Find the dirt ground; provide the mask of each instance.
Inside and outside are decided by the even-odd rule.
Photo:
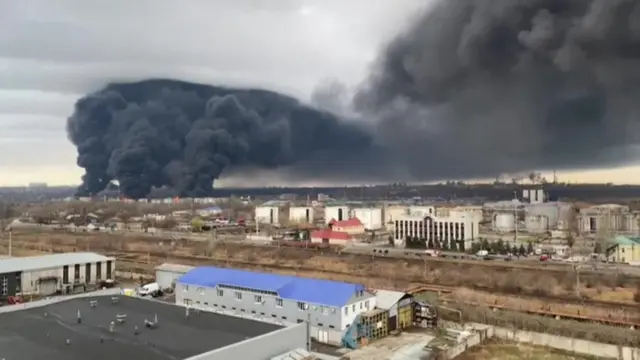
[[[471,348],[456,358],[459,360],[595,360],[595,357],[584,356],[573,354],[569,354],[555,351],[549,348],[533,346],[524,344],[504,342],[496,342],[494,343],[489,343]]]

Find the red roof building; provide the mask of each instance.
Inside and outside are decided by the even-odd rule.
[[[313,243],[338,244],[342,245],[353,239],[349,234],[345,232],[333,231],[329,229],[325,229],[323,230],[317,230],[312,232],[310,236],[312,244]]]
[[[347,220],[339,221],[332,219],[329,223],[330,228],[335,231],[344,232],[351,235],[363,234],[365,231],[363,223],[356,217],[354,217]]]

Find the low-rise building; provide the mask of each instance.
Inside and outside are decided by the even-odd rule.
[[[609,261],[621,263],[640,264],[640,237],[616,236],[614,239],[614,244],[607,249],[606,254]]]
[[[345,232],[335,231],[328,229],[324,229],[311,232],[310,238],[312,243],[317,243],[337,245],[346,245],[348,242],[353,240],[352,236]]]
[[[479,236],[480,219],[472,213],[453,213],[446,217],[442,217],[417,215],[408,215],[395,221],[394,228],[394,239],[397,244],[403,243],[407,237],[422,239],[426,241],[435,240],[446,243],[452,241],[463,242],[466,249],[470,248],[471,244]]]
[[[163,263],[155,268],[155,278],[161,289],[174,288],[177,282],[177,279],[183,275],[194,269],[194,267],[186,265],[178,264],[167,263]]]
[[[71,290],[76,286],[83,286],[97,284],[102,280],[113,279],[115,272],[115,259],[92,253],[77,252],[79,253],[70,253],[25,257],[15,257],[0,260],[0,296],[10,296],[35,294],[47,296],[60,291]]]
[[[365,233],[365,228],[362,222],[356,217],[347,220],[339,221],[335,219],[331,219],[329,223],[329,227],[334,231],[340,232],[344,232],[350,235],[359,235]]]
[[[282,325],[291,325],[308,321],[310,324],[311,336],[324,343],[340,344],[343,332],[356,321],[359,315],[376,308],[376,296],[365,289],[364,285],[326,280],[313,279],[216,267],[199,267],[178,278],[176,288],[176,303],[199,308],[205,311],[212,311],[227,315],[254,319],[258,321],[274,323]]]

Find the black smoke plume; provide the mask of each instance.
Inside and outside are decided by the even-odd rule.
[[[77,192],[81,195],[98,194],[113,180],[117,180],[122,193],[135,199],[147,196],[152,187],[166,186],[175,190],[176,195],[197,197],[211,195],[213,182],[228,166],[246,166],[274,168],[343,152],[369,148],[370,137],[354,126],[341,122],[332,114],[309,107],[292,98],[268,91],[230,89],[169,80],[150,80],[134,83],[109,85],[104,89],[80,99],[67,123],[68,134],[78,151],[78,165],[85,169],[83,183]]]
[[[635,152],[630,150],[640,139],[640,0],[443,0],[435,4],[389,44],[365,87],[356,98],[355,104],[360,111],[378,118],[379,139],[388,145],[403,161],[415,179],[478,178],[522,171],[615,166],[633,160]]]
[[[354,176],[369,171],[369,179],[406,181],[485,177],[522,171],[616,166],[634,160],[640,137],[640,0],[443,0],[430,7],[385,47],[369,79],[360,87],[353,101],[344,102],[345,88],[331,85],[313,95],[315,100],[333,112],[347,113],[369,126],[367,132],[337,119],[334,115],[307,107],[294,99],[266,91],[229,89],[164,80],[112,85],[79,101],[68,123],[70,138],[78,148],[78,164],[86,170],[80,193],[96,194],[115,178],[127,196],[142,197],[153,187],[168,186],[181,195],[196,196],[210,194],[212,182],[228,167],[276,167],[291,165],[326,178],[338,175],[338,169],[349,169]],[[336,167],[327,164],[336,154],[355,154]],[[323,167],[308,166],[316,161]]]

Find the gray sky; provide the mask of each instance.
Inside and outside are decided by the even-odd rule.
[[[352,85],[362,79],[381,45],[401,28],[424,0],[283,0],[271,1],[249,0],[133,0],[94,1],[78,0],[0,0],[0,185],[24,184],[31,181],[45,181],[57,184],[77,183],[81,172],[75,165],[75,150],[67,140],[64,127],[66,117],[71,113],[74,101],[85,93],[117,80],[137,80],[153,77],[169,77],[208,83],[266,87],[307,99],[315,86],[323,80],[335,78]]]
[[[400,31],[417,11],[427,6],[430,0],[175,0],[122,0],[100,1],[74,0],[0,0],[0,185],[19,185],[42,180],[51,184],[77,184],[82,171],[75,164],[75,150],[66,137],[64,126],[76,98],[111,81],[138,80],[153,77],[168,77],[214,84],[266,87],[307,99],[314,87],[326,79],[337,79],[349,85],[355,85],[364,78],[380,47],[392,36]]]

